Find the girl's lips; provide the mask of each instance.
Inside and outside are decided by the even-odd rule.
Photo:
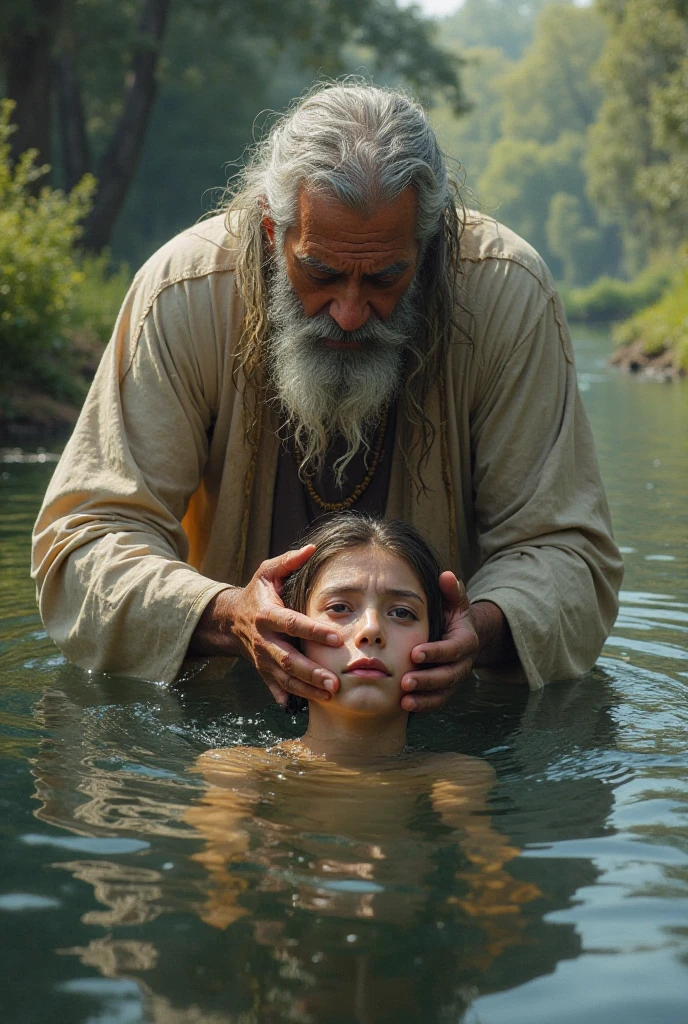
[[[348,674],[352,674],[364,678],[381,678],[389,676],[389,672],[382,662],[377,659],[367,659],[361,658],[349,665],[345,671]]]

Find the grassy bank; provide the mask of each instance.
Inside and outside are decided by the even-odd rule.
[[[561,284],[559,289],[569,321],[590,323],[611,322],[622,320],[657,302],[671,285],[676,273],[676,260],[664,259],[647,267],[636,277],[629,281],[603,276],[588,286],[576,288]]]
[[[672,284],[659,300],[618,325],[613,329],[613,337],[619,349],[613,361],[633,369],[642,369],[653,366],[670,374],[683,376],[688,372],[688,266],[684,265]],[[634,359],[636,366],[629,365]]]
[[[665,379],[682,376],[688,373],[688,263],[686,255],[676,254],[653,263],[630,282],[603,276],[586,288],[571,288],[564,285],[560,290],[568,318],[571,322],[596,323],[610,322],[616,348],[610,363],[634,372],[641,371]]]

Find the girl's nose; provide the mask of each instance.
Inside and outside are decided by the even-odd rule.
[[[373,645],[382,649],[385,645],[385,639],[379,616],[375,610],[369,608],[362,617],[357,634],[356,641],[357,645]]]

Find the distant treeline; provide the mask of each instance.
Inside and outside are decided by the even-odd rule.
[[[688,6],[684,0],[598,0],[593,6],[577,7],[565,0],[466,0],[461,9],[442,24],[442,41],[465,59],[463,83],[473,111],[460,120],[442,106],[433,114],[445,148],[465,166],[468,184],[483,208],[526,238],[542,253],[558,279],[570,286],[588,285],[602,275],[620,278],[634,276],[662,253],[675,252],[688,237]]]
[[[426,102],[444,147],[467,182],[466,198],[519,233],[542,253],[560,284],[570,318],[591,321],[635,317],[617,336],[655,352],[667,347],[688,367],[688,294],[684,254],[688,235],[688,3],[684,0],[600,0],[585,8],[568,0],[467,0],[454,15],[436,24],[390,0],[238,0],[229,6],[212,0],[86,0],[5,0],[0,11],[0,75],[14,107],[5,106],[0,124],[0,344],[3,354],[0,418],[13,416],[25,387],[77,405],[115,318],[130,272],[120,261],[136,267],[162,243],[212,208],[251,143],[270,122],[271,111],[283,109],[318,76],[360,72],[378,82],[406,85]]]

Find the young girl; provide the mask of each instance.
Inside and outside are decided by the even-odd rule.
[[[401,679],[413,666],[410,653],[417,645],[440,638],[445,628],[439,579],[440,567],[433,551],[413,526],[399,520],[387,521],[350,513],[327,518],[310,530],[300,543],[316,547],[311,559],[286,579],[281,597],[285,605],[318,620],[335,626],[345,642],[336,649],[305,640],[302,651],[312,660],[336,674],[341,684],[336,694],[322,701],[291,699],[287,710],[309,709],[308,729],[299,744],[290,745],[291,750],[339,761],[350,758],[362,759],[400,753],[404,749],[408,714],[401,706]]]
[[[294,961],[297,946],[309,954],[295,968],[313,973],[319,953],[310,947],[303,931],[313,925],[322,943],[322,917],[338,918],[355,937],[359,930],[351,922],[374,919],[379,924],[405,925],[425,913],[428,893],[424,880],[433,876],[440,850],[453,849],[456,892],[445,898],[444,914],[462,916],[485,933],[475,946],[488,963],[495,951],[521,941],[521,909],[537,892],[514,879],[504,866],[519,853],[493,828],[485,801],[495,776],[484,760],[455,753],[436,754],[404,750],[409,712],[402,708],[401,680],[410,667],[413,647],[440,637],[444,628],[438,559],[416,530],[404,522],[379,520],[352,514],[339,514],[321,522],[301,542],[316,545],[310,560],[285,580],[281,596],[285,605],[336,627],[345,642],[336,648],[304,640],[303,653],[337,675],[341,685],[332,697],[308,702],[308,728],[300,741],[283,741],[268,749],[240,747],[205,752],[196,763],[208,786],[186,818],[206,844],[194,857],[209,873],[202,920],[224,929],[245,917],[253,920],[258,942],[265,942],[266,922],[277,959]],[[402,1005],[420,1007],[409,1019],[422,1019],[423,990],[414,994],[412,978],[394,979]],[[364,1003],[367,997],[348,979],[332,1000],[345,1007],[355,987]],[[296,908],[304,915],[296,944],[285,930]],[[362,1019],[350,1011],[340,1019]],[[280,949],[281,935],[289,949]]]
[[[350,922],[374,919],[379,924],[405,925],[427,912],[428,892],[424,880],[433,876],[441,849],[456,862],[455,879],[442,913],[461,916],[485,933],[475,944],[486,963],[501,948],[521,941],[521,907],[537,893],[514,879],[505,867],[518,853],[492,825],[485,801],[495,776],[484,760],[459,754],[405,751],[408,712],[401,707],[401,680],[410,667],[413,647],[440,637],[444,629],[438,560],[420,535],[409,524],[341,513],[318,524],[302,541],[316,546],[310,560],[285,580],[281,596],[285,605],[336,627],[345,642],[336,648],[304,640],[303,653],[337,675],[341,685],[332,697],[308,702],[308,729],[299,741],[283,741],[268,749],[240,747],[205,752],[196,763],[208,786],[186,818],[206,844],[194,857],[209,873],[202,920],[221,929],[249,916],[263,942],[267,920],[272,922],[269,943],[276,942],[275,957],[294,959],[297,946],[309,954],[298,968],[313,973],[318,951],[309,947],[303,932],[325,917],[338,918],[356,938],[359,929]],[[402,1004],[419,1006],[408,1019],[422,1019],[423,991],[414,994],[409,976],[394,979]],[[296,946],[285,930],[295,908],[304,915]],[[349,978],[333,1000],[345,1007],[353,989]],[[281,950],[279,936],[288,941],[289,950]],[[364,1019],[347,1011],[341,1019]],[[283,899],[285,916],[274,908]]]

